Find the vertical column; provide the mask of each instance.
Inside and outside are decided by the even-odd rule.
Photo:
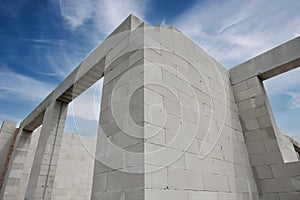
[[[67,104],[59,101],[56,101],[49,106],[46,110],[36,151],[30,175],[27,189],[26,194],[26,199],[51,199],[51,196],[54,182],[57,164],[63,134],[66,117],[67,109]]]
[[[0,173],[1,173],[4,167],[8,151],[13,137],[13,133],[15,132],[16,126],[16,122],[12,121],[4,120],[6,121],[3,121],[0,131]]]
[[[30,131],[23,130],[19,130],[19,132],[11,158],[6,174],[1,191],[0,199],[23,199],[25,194],[24,190],[22,190],[23,184],[28,182],[27,181],[26,174],[24,177],[24,172],[26,165],[28,161],[30,143],[32,135],[32,132]]]
[[[143,137],[144,131],[143,124],[144,114],[144,84],[143,49],[121,55],[110,65],[105,70],[100,117],[95,160],[92,193],[91,199],[133,199],[133,197],[140,200],[144,199],[144,176],[143,171],[144,155],[143,157],[144,147]],[[144,37],[141,33],[140,37]]]
[[[272,117],[270,112],[269,114],[268,101],[261,80],[257,77],[253,77],[249,79],[239,83],[233,86],[238,107],[240,114],[240,118],[243,130],[246,139],[249,155],[253,167],[257,166],[283,162],[277,142],[276,137],[275,128],[272,123]]]
[[[233,85],[236,100],[240,114],[240,118],[250,160],[260,192],[262,199],[298,199],[300,196],[300,183],[299,179],[300,171],[300,162],[284,163],[284,158],[285,154],[282,153],[283,150],[280,144],[283,136],[278,129],[275,122],[268,99],[261,80],[256,76]]]

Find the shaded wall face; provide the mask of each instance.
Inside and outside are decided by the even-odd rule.
[[[62,140],[62,144],[58,161],[55,180],[53,188],[52,196],[51,198],[55,200],[66,199],[72,199],[81,200],[90,199],[92,186],[92,181],[94,160],[93,153],[94,155],[96,141],[94,137],[82,136],[83,135],[65,133]]]
[[[52,196],[51,198],[56,200],[63,199],[73,199],[78,200],[89,199],[91,194],[94,158],[93,155],[96,143],[95,138],[91,137],[82,136],[75,134],[69,134],[65,133],[63,136],[60,154],[58,158],[57,170],[56,171]],[[14,166],[15,174],[19,174],[22,172],[21,177],[28,177],[30,173],[34,157],[40,136],[41,128],[37,128],[34,132],[30,133],[31,140],[25,140],[28,147],[26,153],[26,162],[23,167],[22,171]],[[25,194],[28,181],[26,178],[22,178],[19,182],[18,186],[14,186],[8,181],[5,186],[10,187],[4,195],[3,199],[24,199]],[[23,143],[19,141],[17,148]],[[16,157],[16,159],[25,159]],[[88,148],[84,147],[88,146]]]
[[[144,120],[144,57],[143,42],[144,38],[142,29],[131,32],[125,32],[112,36],[119,38],[123,35],[125,35],[123,39],[106,54],[106,66],[104,74],[104,78],[98,135],[97,142],[94,172],[92,195],[92,199],[133,199],[131,198],[143,199],[144,195],[144,130],[143,126]]]
[[[93,155],[95,148],[96,143],[95,138],[91,137],[74,134],[64,133],[62,141],[60,153],[58,159],[57,167],[55,177],[52,195],[51,199],[58,200],[63,199],[67,199],[82,200],[90,198],[92,185],[93,167],[94,160]],[[27,168],[32,165],[34,154],[34,150],[37,146],[38,141],[40,134],[40,128],[32,133],[32,137],[30,145],[30,149],[31,149],[28,161]],[[84,148],[88,145],[88,149]]]

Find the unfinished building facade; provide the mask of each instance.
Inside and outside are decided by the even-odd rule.
[[[300,37],[294,39],[265,53],[235,67],[228,71],[195,43],[174,27],[152,27],[131,14],[127,19],[106,38],[79,66],[26,117],[16,130],[16,123],[5,121],[1,128],[0,137],[2,180],[0,199],[75,199],[128,200],[226,200],[295,200],[300,199],[300,168],[299,155],[295,148],[296,142],[291,141],[281,134],[276,124],[262,81],[300,66]],[[90,177],[90,182],[77,182],[89,196],[83,195],[68,196],[68,190],[64,191],[63,182],[58,193],[56,187],[64,174],[59,163],[63,140],[67,109],[70,102],[104,76],[100,114],[99,127],[93,162],[87,161],[88,167],[77,169],[78,173],[87,170],[92,174],[81,178]],[[34,148],[29,148],[33,142],[33,131],[40,127]],[[80,193],[80,187],[76,190]]]

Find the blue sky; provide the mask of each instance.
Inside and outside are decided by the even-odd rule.
[[[227,68],[230,68],[261,53],[300,35],[300,1],[294,0],[279,1],[275,0],[271,3],[267,0],[254,1],[232,0],[225,1],[211,0],[168,0],[162,1],[154,0],[32,0],[1,0],[0,5],[0,102],[0,123],[5,119],[20,121],[83,60],[94,47],[98,44],[125,18],[132,13],[153,25],[161,23],[166,25],[173,24],[193,39],[211,55]],[[300,125],[299,121],[300,109],[300,70],[298,69],[265,82],[279,127],[286,133],[300,139]],[[101,82],[99,82],[77,99],[70,107],[66,131],[74,131],[74,122],[79,132],[91,132],[96,130],[96,121],[99,110],[99,96],[101,92]],[[85,105],[93,105],[92,107],[84,106],[79,102],[85,102]]]

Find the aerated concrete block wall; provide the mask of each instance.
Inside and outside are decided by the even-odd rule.
[[[1,173],[4,167],[6,159],[9,149],[13,135],[16,129],[16,122],[12,121],[6,120],[5,121],[4,120],[0,129],[0,173]]]
[[[42,127],[39,139],[33,161],[29,178],[26,192],[25,199],[51,199],[53,187],[57,165],[63,134],[67,111],[67,104],[63,102],[57,101],[54,102],[46,109]]]
[[[94,137],[85,136],[74,134],[64,133],[62,140],[61,149],[58,159],[57,166],[51,199],[56,200],[64,200],[68,199],[77,200],[85,200],[90,198],[91,194],[94,157],[95,147],[96,141]],[[13,169],[9,181],[5,183],[5,192],[1,199],[23,200],[25,195],[29,174],[30,174],[33,161],[41,132],[41,128],[37,128],[31,135],[30,140],[27,140],[27,149],[25,163],[17,163],[17,160],[24,160],[19,156],[14,161]]]
[[[290,142],[285,142],[284,146],[282,141],[284,136],[280,132],[277,127],[270,106],[267,95],[264,89],[263,84],[259,77],[255,76],[235,84],[233,86],[236,101],[240,112],[240,118],[249,154],[249,157],[258,186],[261,199],[266,200],[276,199],[281,200],[295,200],[300,198],[300,164],[295,150],[289,148]]]
[[[128,30],[111,36],[113,41],[120,40],[106,55],[106,64],[105,66],[101,108],[95,160],[92,195],[92,199],[144,199],[144,183],[145,179],[144,170],[144,133],[143,129],[144,109],[144,58],[143,41],[144,41],[143,28],[132,31]],[[129,19],[126,23],[134,24],[135,18]],[[137,25],[144,26],[138,19]]]
[[[30,172],[31,166],[26,165],[30,163],[30,158],[30,147],[29,149],[31,138],[31,132],[23,131],[21,133],[19,129],[19,131],[11,157],[1,190],[0,199],[6,200],[7,199],[24,199],[27,183],[28,177]]]
[[[68,199],[77,200],[83,200],[90,199],[91,195],[93,175],[94,161],[94,157],[96,141],[95,137],[84,136],[76,134],[64,133],[62,140],[61,150],[59,155],[58,160],[55,178],[51,199],[56,200],[64,200]]]
[[[145,70],[145,85],[147,97],[144,104],[150,109],[145,109],[145,115],[150,116],[144,120],[150,125],[145,126],[145,130],[150,138],[145,141],[145,161],[146,167],[145,174],[145,199],[182,199],[186,200],[195,199],[257,199],[257,189],[248,158],[248,154],[239,122],[237,110],[229,80],[227,71],[217,62],[192,41],[179,31],[162,28],[145,29]],[[160,109],[155,110],[156,106]]]
[[[300,166],[298,157],[291,144],[280,132],[276,124],[261,81],[300,65],[300,37],[236,67],[228,71],[191,40],[173,26],[167,28],[150,26],[131,14],[111,35],[107,38],[21,123],[17,140],[0,195],[1,199],[85,199],[89,196],[93,199],[116,200],[197,200],[201,199],[218,200],[228,199],[233,200],[300,200]],[[63,144],[73,141],[73,136],[62,139],[67,110],[67,106],[70,102],[104,75],[98,135],[96,142],[96,152],[93,161],[81,150],[82,146],[71,144],[67,148]],[[40,136],[35,142],[32,131],[42,125]],[[71,173],[69,165],[78,165]],[[70,155],[74,148],[76,155]]]
[[[146,172],[145,183],[145,199],[223,199],[227,198],[232,199],[251,198],[256,199],[257,191],[250,165],[247,152],[238,118],[236,106],[232,94],[227,71],[192,41],[180,32],[162,28],[153,28],[145,30],[145,43],[146,77],[145,87],[149,95],[145,99],[145,105],[149,104],[145,114],[150,117],[144,120],[150,124],[150,129],[146,125],[144,129],[150,132],[146,135],[153,136],[144,142],[146,147],[145,156]],[[159,105],[160,110],[156,111],[151,107]]]
[[[100,118],[100,126],[98,135],[92,195],[92,199],[120,200],[145,199],[176,199],[180,200],[201,199],[257,199],[258,191],[251,168],[234,98],[227,71],[192,41],[174,28],[167,29],[158,27],[154,28],[142,22],[137,28],[127,34],[106,56],[106,66],[104,77]]]

